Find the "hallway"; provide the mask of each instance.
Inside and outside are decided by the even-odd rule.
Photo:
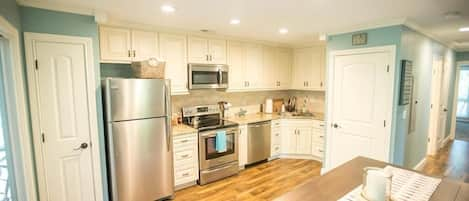
[[[465,183],[469,183],[469,141],[456,140],[449,142],[444,148],[440,149],[437,155],[433,157],[427,157],[427,161],[423,169],[426,174],[437,176],[443,176],[458,180],[464,181]]]
[[[464,140],[469,142],[469,122],[457,121],[456,126],[456,130],[455,139],[460,140]]]

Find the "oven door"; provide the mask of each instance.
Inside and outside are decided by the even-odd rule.
[[[216,130],[201,132],[199,135],[199,149],[200,169],[203,170],[211,168],[231,162],[238,160],[238,137],[239,131],[237,127],[235,128],[228,128]],[[226,148],[227,148],[225,152],[217,152],[216,147],[216,132],[222,130],[226,130]]]
[[[212,89],[223,88],[228,88],[228,67],[225,65],[220,65],[198,64],[189,64],[189,89],[207,89],[214,88]]]

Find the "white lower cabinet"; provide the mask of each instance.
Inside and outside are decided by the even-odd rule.
[[[271,125],[271,158],[277,158],[281,153],[281,140],[282,142],[281,135],[282,132],[281,127],[281,120],[272,120]]]
[[[198,164],[198,144],[197,133],[190,133],[188,134],[184,134],[178,135],[173,137],[173,152],[174,170],[174,174],[175,188],[180,189],[184,187],[195,183],[198,179],[198,171],[199,173]]]
[[[325,133],[324,126],[324,122],[316,120],[292,119],[282,119],[279,127],[274,127],[275,123],[272,124],[272,148],[278,147],[280,149],[277,153],[274,149],[272,149],[272,156],[287,155],[292,156],[296,155],[307,156],[305,157],[312,156],[318,159],[323,159],[324,147],[324,137]],[[276,120],[272,122],[280,121],[281,120]]]
[[[247,125],[242,125],[240,126],[239,127],[238,148],[238,162],[240,167],[243,168],[247,163],[247,145],[248,141],[247,134]]]

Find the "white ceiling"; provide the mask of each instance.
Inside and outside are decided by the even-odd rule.
[[[96,12],[105,13],[110,19],[150,25],[194,31],[202,29],[207,29],[223,35],[294,44],[299,44],[309,42],[317,42],[319,34],[342,32],[358,26],[394,22],[405,19],[417,24],[432,35],[446,43],[462,48],[469,48],[469,32],[461,33],[457,30],[463,26],[469,26],[469,0],[18,0],[20,4],[59,10],[73,11],[88,14],[92,14]],[[161,13],[160,8],[164,4],[170,4],[176,8],[176,12],[170,15]],[[461,13],[460,19],[445,19],[444,12],[457,11]],[[240,18],[241,24],[234,26],[229,24],[230,18]],[[289,28],[289,33],[285,35],[280,35],[277,30],[282,27]]]

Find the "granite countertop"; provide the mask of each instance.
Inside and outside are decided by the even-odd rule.
[[[305,119],[318,120],[323,121],[324,119],[324,114],[320,113],[313,113],[313,116],[294,116],[290,113],[280,114],[271,114],[257,113],[255,114],[248,114],[244,116],[240,117],[237,117],[239,116],[224,118],[227,120],[235,122],[241,125],[258,122],[273,120],[282,119]]]
[[[191,127],[187,125],[183,124],[179,124],[177,125],[173,125],[172,128],[172,135],[179,135],[193,133],[197,133],[198,131],[198,130]]]

